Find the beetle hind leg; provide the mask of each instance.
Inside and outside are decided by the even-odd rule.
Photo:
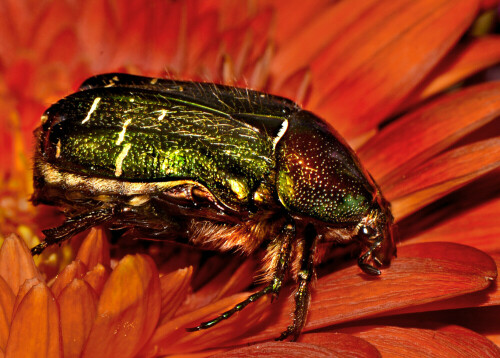
[[[256,301],[267,294],[272,294],[276,297],[278,296],[287,273],[291,255],[292,242],[295,237],[295,227],[294,223],[287,223],[283,229],[282,233],[275,240],[279,246],[278,255],[278,259],[276,260],[273,272],[273,277],[270,283],[261,290],[251,295],[246,299],[236,305],[231,309],[221,314],[217,317],[211,320],[202,323],[196,327],[185,329],[189,332],[196,331],[209,328],[230,317],[235,313],[240,311],[249,304]]]
[[[88,229],[112,219],[115,211],[111,208],[107,208],[83,213],[83,214],[68,218],[66,220],[63,224],[55,228],[44,230],[42,231],[46,238],[42,242],[31,249],[31,253],[33,256],[41,254],[44,250],[46,248],[51,245],[61,243],[75,235]]]

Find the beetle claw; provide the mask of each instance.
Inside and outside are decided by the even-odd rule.
[[[369,264],[365,263],[358,263],[358,265],[364,273],[375,276],[381,275],[381,271],[375,267]]]
[[[381,271],[374,266],[366,262],[370,260],[374,261],[377,265],[381,266],[382,264],[378,258],[377,257],[373,257],[373,252],[380,244],[380,240],[377,240],[367,251],[367,252],[362,255],[358,258],[358,265],[363,272],[370,275],[381,275]]]

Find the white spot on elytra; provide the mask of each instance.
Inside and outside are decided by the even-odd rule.
[[[121,176],[122,172],[122,167],[123,161],[126,157],[132,145],[130,144],[132,143],[127,143],[117,157],[115,163],[115,176],[117,177]]]
[[[281,139],[286,132],[288,128],[288,120],[285,119],[282,124],[282,125],[273,141],[273,148],[275,148],[280,139]]]
[[[167,110],[163,109],[159,112],[161,112],[160,116],[158,118],[159,121],[163,120],[165,117],[167,113]]]
[[[84,120],[81,122],[82,124],[85,123],[90,120],[90,118],[93,112],[97,109],[97,105],[98,105],[101,99],[101,97],[96,97],[94,100],[92,105]]]
[[[59,139],[56,146],[56,153],[55,157],[58,158],[60,157],[61,151],[61,140]]]
[[[120,145],[123,142],[126,131],[128,126],[132,121],[132,119],[131,118],[124,122],[122,129],[116,142],[116,145]]]

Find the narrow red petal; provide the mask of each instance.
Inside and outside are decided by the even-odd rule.
[[[304,343],[282,342],[268,342],[266,343],[261,343],[215,355],[214,357],[229,358],[260,357],[278,358],[287,357],[303,357],[307,358],[322,357],[349,357],[346,355],[334,355],[334,352],[326,348],[317,345]]]
[[[27,280],[33,278],[37,278],[41,281],[43,281],[43,277],[38,270],[34,262],[30,251],[25,242],[12,233],[5,240],[0,250],[0,276],[2,276],[9,285],[15,295],[17,294],[21,285]]]
[[[106,266],[110,266],[110,261],[109,244],[105,234],[103,230],[101,229],[92,228],[82,243],[77,254],[77,258],[83,263],[90,269],[94,268],[95,265],[100,264]]]
[[[82,356],[87,357],[133,357],[150,337],[158,321],[160,310],[161,299],[159,279],[155,264],[149,256],[141,255],[129,256],[123,258],[111,274],[103,290],[98,304],[97,315]]]
[[[306,333],[299,337],[299,342],[310,343],[327,348],[331,351],[335,353],[335,356],[344,357],[381,357],[380,352],[371,344],[367,341],[351,335],[342,333],[332,333]]]
[[[273,7],[276,9],[274,14],[274,20],[276,24],[275,33],[273,37],[280,48],[291,45],[289,43],[304,31],[306,27],[311,26],[311,23],[315,21],[317,16],[323,14],[331,9],[332,5],[331,1],[319,0],[312,0],[308,1],[307,6],[303,6],[304,4],[302,0],[290,0],[285,2],[279,1],[273,1]],[[255,3],[255,5],[264,8],[268,8],[270,3],[264,2],[260,3]],[[336,24],[332,24],[331,32],[334,30],[332,26],[341,26]],[[297,11],[300,7],[301,11]],[[356,11],[356,9],[351,10]]]
[[[420,85],[418,89],[412,93],[411,97],[406,99],[404,104],[407,109],[412,105],[446,89],[471,75],[500,62],[500,36],[489,36],[475,39],[470,42],[455,49],[446,57],[432,73],[429,79]]]
[[[249,259],[242,262],[239,260],[233,260],[228,263],[207,283],[200,289],[190,296],[187,302],[186,301],[177,314],[181,314],[192,311],[196,309],[207,305],[219,299],[242,291],[251,285],[253,281],[256,265],[255,261]]]
[[[497,221],[500,216],[500,198],[495,198],[469,210],[461,214],[453,216],[441,222],[437,225],[411,239],[405,240],[404,244],[440,241],[457,242],[480,249],[486,252],[500,252],[500,240],[497,239],[500,237],[500,226]]]
[[[157,328],[152,338],[142,352],[144,356],[176,354],[183,354],[200,351],[213,347],[217,347],[226,342],[234,343],[234,339],[254,328],[257,321],[262,319],[264,311],[269,308],[269,298],[263,298],[232,317],[207,330],[192,332],[188,332],[184,329],[195,327],[202,322],[215,318],[220,314],[230,309],[247,298],[249,294],[241,293],[220,300],[202,308],[197,310],[175,318]]]
[[[305,330],[315,329],[374,315],[388,314],[392,311],[458,296],[468,293],[482,290],[491,285],[496,273],[496,265],[490,256],[476,249],[462,245],[447,243],[428,243],[401,247],[398,251],[398,258],[394,260],[389,268],[384,269],[381,276],[374,278],[361,273],[358,267],[349,267],[320,278],[317,282],[310,307],[309,315]],[[276,337],[290,322],[290,313],[293,309],[293,298],[289,298],[286,302],[279,301],[283,307],[277,307],[262,330],[244,341],[252,342]]]
[[[59,318],[59,307],[53,295],[43,282],[32,287],[23,299],[13,317],[8,341],[5,353],[8,357],[42,357],[52,358],[63,357],[61,336]]]
[[[62,272],[57,275],[51,286],[51,290],[55,297],[58,297],[62,290],[76,278],[82,278],[86,274],[87,270],[86,265],[79,260],[75,260],[65,267]]]
[[[498,137],[464,146],[447,152],[417,167],[406,175],[404,179],[391,186],[385,188],[384,192],[389,201],[391,201],[393,215],[398,220],[414,212],[428,204],[461,187],[479,177],[500,167],[500,137]]]
[[[491,272],[487,279],[493,282],[491,286],[484,290],[470,293],[444,300],[433,302],[426,304],[414,306],[399,310],[397,314],[421,312],[441,311],[455,309],[482,307],[492,307],[490,306],[500,307],[500,290],[497,277],[494,272]],[[492,254],[491,256],[495,261],[497,268],[500,267],[500,254]],[[481,258],[478,256],[475,261],[473,258],[470,263],[476,262],[479,266],[483,263],[476,261]]]
[[[58,301],[60,309],[63,349],[65,358],[72,357],[76,358],[81,356],[83,347],[86,341],[95,318],[97,307],[97,296],[89,284],[80,279],[75,279],[65,287],[58,297]]]
[[[273,85],[272,90],[281,93],[280,89],[285,81],[293,74],[301,69],[309,67],[312,61],[321,54],[322,50],[333,42],[338,42],[341,35],[348,35],[352,40],[353,34],[353,27],[360,19],[364,15],[376,5],[377,1],[364,1],[354,6],[347,1],[335,3],[330,6],[319,7],[319,12],[312,14],[314,21],[310,19],[298,19],[295,21],[302,22],[301,27],[296,30],[292,37],[287,39],[280,44],[280,50],[273,59],[270,70],[271,74],[277,80]],[[381,11],[388,11],[390,10],[390,4],[386,3],[387,10],[381,6]],[[277,31],[290,31],[288,26],[282,26],[284,30],[280,29]],[[293,14],[295,18],[303,16],[301,11],[299,15]],[[278,12],[278,20],[280,15]],[[289,10],[293,8],[288,7]]]
[[[41,56],[46,55],[50,55],[50,53],[46,53],[46,49],[50,49],[52,44],[56,43],[55,40],[60,34],[66,31],[72,25],[72,20],[70,16],[68,16],[73,10],[69,4],[64,2],[58,2],[46,7],[45,11],[43,11],[43,15],[38,17],[33,30],[33,36],[30,40],[30,44],[34,54]],[[63,53],[65,52],[57,48],[57,53],[60,55],[59,60],[68,62],[73,58],[68,56],[68,53]],[[40,71],[43,71],[44,66],[40,66]],[[74,52],[68,52],[73,56],[75,56]]]
[[[347,138],[355,137],[377,126],[380,121],[389,116],[457,41],[473,20],[478,9],[478,1],[470,0],[449,0],[431,1],[423,0],[410,2],[394,9],[392,13],[376,12],[402,2],[379,1],[376,8],[367,14],[358,25],[363,31],[355,27],[342,34],[345,50],[338,56],[334,56],[327,69],[321,70],[312,63],[313,81],[320,94],[313,95],[309,108],[327,120]]]
[[[498,0],[482,0],[481,2],[481,6],[483,10],[491,9],[497,6],[498,6],[499,2]]]
[[[159,325],[169,320],[175,313],[185,299],[190,289],[190,286],[193,270],[191,266],[183,269],[179,269],[167,275],[160,277],[161,297],[161,311]]]
[[[441,98],[402,118],[388,126],[364,145],[358,152],[362,162],[383,188],[398,181],[408,172],[448,147],[461,138],[491,121],[500,115],[500,82],[491,82],[462,90],[458,92]]]
[[[0,348],[2,351],[5,350],[9,334],[13,310],[15,301],[15,297],[11,289],[4,279],[0,277]]]
[[[457,243],[435,242],[434,243],[406,245],[402,247],[398,250],[398,258],[415,258],[441,260],[448,261],[452,261],[457,264],[457,270],[461,270],[465,274],[469,274],[481,276],[485,279],[491,281],[495,279],[498,273],[496,264],[493,258],[489,255],[475,248]]]
[[[366,327],[354,327],[351,329],[343,329],[342,332],[353,334],[370,342],[379,350],[384,357],[478,357],[495,357],[500,356],[500,348],[495,345],[484,337],[472,331],[464,329],[433,330],[413,328],[406,328],[386,326],[368,326]]]

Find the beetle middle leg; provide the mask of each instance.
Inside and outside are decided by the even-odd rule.
[[[91,211],[75,216],[67,218],[63,224],[55,228],[44,230],[42,231],[46,238],[42,242],[31,249],[31,253],[33,256],[41,254],[47,247],[54,244],[61,243],[77,234],[95,226],[110,220],[113,218],[114,212],[113,208],[107,208],[103,209]]]
[[[185,329],[190,332],[209,328],[230,317],[235,313],[240,311],[249,304],[256,301],[267,294],[273,294],[275,297],[278,296],[287,273],[291,255],[291,249],[293,241],[295,238],[295,224],[292,222],[288,222],[285,226],[280,234],[276,239],[278,246],[279,244],[278,258],[275,262],[273,270],[273,277],[270,283],[261,290],[251,295],[245,300],[239,303],[232,308],[213,319],[202,323],[196,327]]]
[[[295,296],[295,308],[293,316],[293,323],[275,340],[283,340],[290,337],[292,341],[297,340],[306,321],[310,299],[310,288],[312,279],[314,276],[314,257],[317,234],[313,225],[307,225],[305,229],[303,245],[300,247],[301,255],[301,264],[297,279],[298,283],[298,287]]]

